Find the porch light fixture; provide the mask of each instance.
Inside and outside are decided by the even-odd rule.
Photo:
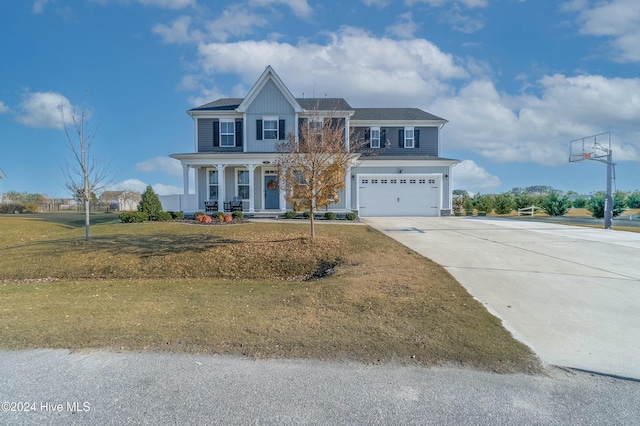
[[[265,164],[269,164],[272,162],[268,161],[264,161],[261,163]]]

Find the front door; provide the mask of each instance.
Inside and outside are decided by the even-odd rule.
[[[280,198],[277,175],[264,175],[265,201],[265,209],[270,210],[280,210]]]

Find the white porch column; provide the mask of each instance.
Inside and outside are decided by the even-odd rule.
[[[195,173],[195,180],[194,184],[195,188],[195,200],[194,205],[191,205],[191,208],[195,210],[193,211],[198,211],[201,209],[200,206],[200,194],[199,171],[202,169],[199,167],[194,167]]]
[[[183,165],[183,194],[186,196],[190,195],[189,194],[189,176],[188,178],[189,166],[187,165]]]
[[[256,165],[252,164],[248,164],[247,166],[249,173],[249,213],[253,213],[254,211],[255,201],[254,202],[255,194],[255,179],[254,175],[256,167]]]
[[[227,165],[217,164],[216,169],[218,172],[218,211],[224,212],[225,192],[225,186],[226,188],[225,179],[225,175],[224,171]]]
[[[352,178],[351,177],[352,173],[352,169],[350,165],[347,167],[347,171],[345,179],[345,209],[350,212],[352,208],[351,199]]]

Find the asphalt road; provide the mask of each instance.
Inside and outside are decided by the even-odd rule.
[[[99,351],[72,353],[62,350],[25,350],[21,351],[0,351],[0,401],[2,405],[0,425],[130,425],[142,424],[165,425],[249,425],[273,424],[282,425],[360,425],[462,425],[637,425],[640,418],[640,383],[551,368],[548,376],[505,375],[455,368],[424,368],[292,360],[252,360],[230,357],[143,353],[118,353]]]

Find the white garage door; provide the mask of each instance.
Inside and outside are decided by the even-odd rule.
[[[409,174],[378,174],[376,175],[358,175],[358,193],[359,215],[363,217],[380,216],[440,216],[441,186],[441,175]]]

